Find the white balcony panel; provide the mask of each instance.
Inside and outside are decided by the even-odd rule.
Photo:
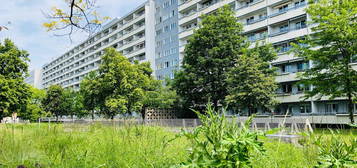
[[[290,53],[286,53],[282,54],[278,54],[278,58],[276,60],[272,61],[272,63],[276,63],[289,61],[294,60],[301,60],[303,59],[294,55],[296,54]]]
[[[201,1],[202,0],[188,0],[188,1],[178,6],[178,11],[181,11],[186,9],[192,6],[193,5],[194,5]]]
[[[302,94],[294,94],[278,95],[276,98],[276,100],[280,102],[281,103],[286,103],[299,102],[304,100],[303,95],[305,94],[300,93]]]
[[[304,7],[300,7],[295,9],[291,9],[285,12],[282,12],[281,14],[274,16],[272,16],[268,17],[268,20],[269,24],[273,24],[281,22],[295,17],[298,16],[302,15],[306,13],[304,10],[306,7],[307,6],[302,6]]]
[[[274,36],[269,38],[269,42],[271,43],[275,43],[288,40],[291,39],[297,38],[300,37],[307,35],[309,31],[308,32],[308,28],[302,28],[304,29],[292,30],[291,31],[278,35]]]
[[[219,8],[223,7],[223,6],[232,2],[234,2],[234,0],[222,0],[218,2],[207,7],[203,8],[200,9],[202,13],[203,14],[207,14],[213,11],[218,9]]]
[[[140,54],[145,53],[145,46],[144,48],[137,50],[125,55],[127,58],[131,58],[132,57]]]
[[[263,20],[252,24],[246,25],[243,26],[244,32],[249,32],[253,30],[260,29],[258,28],[266,27],[267,25],[267,20]]]
[[[191,29],[189,30],[180,32],[179,35],[179,39],[181,39],[189,36],[193,34],[194,30],[195,29]]]
[[[184,52],[185,46],[186,45],[183,45],[179,47],[179,52],[182,53]]]
[[[196,12],[192,14],[182,18],[180,18],[178,24],[181,25],[193,20],[199,17],[201,13],[202,12]]]
[[[262,8],[266,7],[266,0],[258,0],[258,1],[254,3],[249,5],[249,6],[241,8],[238,8],[236,11],[236,16],[239,17],[243,16],[247,14]]]
[[[286,1],[284,2],[289,2],[285,0],[267,0],[267,5],[269,6],[279,3]]]
[[[287,73],[278,75],[275,77],[275,81],[279,83],[284,82],[296,81],[300,79],[297,78],[297,73]]]

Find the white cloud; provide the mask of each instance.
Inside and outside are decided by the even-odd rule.
[[[46,32],[45,28],[42,27],[42,23],[46,21],[46,19],[42,12],[47,12],[52,6],[65,7],[63,1],[64,0],[9,0],[1,2],[0,11],[0,25],[5,25],[10,29],[7,31],[0,31],[0,42],[5,38],[9,38],[13,40],[17,46],[29,52],[31,61],[30,65],[30,69],[43,67],[41,66],[52,59],[59,56],[80,42],[87,38],[87,35],[79,32],[72,36],[73,44],[69,41],[68,37],[63,36],[63,37],[54,36],[54,32]],[[146,0],[97,0],[98,10],[101,15],[113,18],[122,16],[129,12],[140,4],[144,3]],[[7,21],[11,21],[11,25],[7,25]]]

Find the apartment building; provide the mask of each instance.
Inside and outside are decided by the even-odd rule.
[[[26,83],[36,88],[41,89],[42,87],[42,70],[40,69],[35,69],[31,71],[30,70],[29,76],[24,80],[25,82]]]
[[[179,20],[178,24],[179,28],[179,45],[180,59],[182,59],[185,45],[188,39],[198,27],[202,15],[209,14],[215,11],[225,5],[230,5],[236,12],[236,16],[244,26],[244,33],[249,41],[253,44],[257,41],[264,41],[273,44],[278,53],[278,59],[271,62],[271,65],[278,68],[278,75],[275,80],[279,83],[278,95],[278,99],[281,103],[273,112],[278,115],[288,114],[295,115],[310,115],[314,114],[318,115],[339,114],[347,113],[347,103],[345,98],[337,98],[330,101],[326,96],[321,99],[312,99],[306,100],[302,99],[303,91],[313,88],[310,86],[297,85],[297,73],[305,70],[314,64],[310,61],[306,61],[287,52],[291,49],[290,43],[302,37],[311,33],[311,25],[307,25],[309,17],[304,10],[307,5],[307,0],[179,0],[178,13],[179,11]],[[264,109],[257,109],[260,114],[271,113]],[[355,113],[357,107],[355,106]]]
[[[179,55],[178,48],[179,44],[178,37],[178,0],[155,0],[155,4],[156,8],[155,13],[155,33],[156,31],[155,42],[156,47],[155,50],[155,62],[156,66],[154,70],[155,70],[156,78],[162,80],[167,78],[172,79],[174,78],[174,71],[179,68]]]
[[[43,87],[46,88],[57,83],[65,88],[71,88],[78,89],[81,79],[91,71],[97,70],[101,61],[101,56],[104,53],[104,49],[108,47],[114,47],[131,61],[137,60],[140,61],[149,61],[153,70],[155,67],[155,44],[152,42],[155,41],[154,26],[152,26],[155,20],[154,12],[155,8],[153,0],[149,0],[131,12],[123,17],[114,19],[109,23],[104,26],[102,30],[81,43],[42,67],[42,71]]]

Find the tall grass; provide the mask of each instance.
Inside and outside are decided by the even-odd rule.
[[[6,125],[0,124],[0,168],[15,168],[20,165],[24,165],[28,168],[91,168],[99,167],[108,168],[131,168],[170,167],[174,165],[179,165],[188,161],[190,154],[188,149],[192,146],[192,142],[185,137],[178,138],[173,141],[169,141],[176,137],[176,133],[165,128],[160,127],[142,126],[127,126],[117,127],[101,125],[100,124],[87,126],[79,125],[66,126],[59,124],[42,124]],[[253,154],[249,155],[252,167],[257,168],[304,168],[313,167],[319,163],[320,147],[313,144],[314,139],[321,136],[327,141],[321,141],[321,143],[330,143],[329,138],[333,135],[328,131],[315,131],[315,135],[307,135],[299,146],[265,138],[259,137],[266,151],[264,154]],[[338,133],[346,142],[355,142],[357,133],[355,129]],[[356,155],[353,159],[357,160]]]
[[[49,127],[46,125],[19,125],[11,125],[0,127],[0,167],[16,167],[19,165],[23,165],[27,167],[46,167],[57,168],[71,167],[75,168],[90,167],[168,167],[181,161],[186,157],[186,153],[185,146],[186,142],[183,138],[175,141],[177,142],[168,144],[167,141],[173,138],[173,133],[166,131],[162,128],[156,127],[136,126],[132,126],[117,128],[99,125],[94,125],[86,127],[81,127],[63,128],[62,125],[52,125]]]

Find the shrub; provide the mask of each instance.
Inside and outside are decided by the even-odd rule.
[[[206,114],[201,114],[196,112],[200,119],[201,119],[202,125],[198,127],[191,132],[182,132],[181,136],[184,136],[191,142],[192,146],[188,160],[177,167],[188,167],[192,168],[201,167],[211,168],[210,167],[218,168],[222,167],[226,168],[235,167],[240,168],[247,167],[251,167],[251,159],[254,154],[261,153],[264,151],[263,142],[259,141],[258,138],[259,133],[249,130],[249,125],[251,124],[252,118],[249,119],[242,127],[238,127],[238,124],[229,121],[225,118],[224,114],[220,115],[214,110],[210,104],[208,104],[206,110]]]
[[[344,139],[341,135],[337,135],[331,131],[332,135],[325,139],[320,136],[315,142],[318,148],[318,162],[315,168],[356,168],[357,164],[357,138],[352,139],[348,140],[349,139]]]

